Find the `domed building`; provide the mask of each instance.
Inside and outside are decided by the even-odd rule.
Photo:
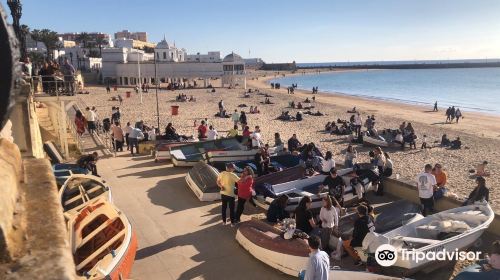
[[[164,36],[164,39],[157,44],[155,48],[155,52],[156,60],[160,62],[181,62],[185,61],[186,53],[185,49],[179,49],[174,46],[176,45],[170,45],[166,40]]]
[[[222,87],[228,87],[232,88],[241,87],[246,89],[246,78],[245,63],[243,58],[239,55],[233,52],[225,56],[222,62],[223,70],[222,83]]]

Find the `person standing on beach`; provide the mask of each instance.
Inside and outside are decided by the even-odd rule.
[[[124,129],[125,137],[125,141],[127,146],[127,150],[131,149],[130,148],[129,136],[130,132],[134,129],[133,128],[130,123],[131,122],[127,122],[126,127]]]
[[[449,120],[451,123],[451,107],[449,107],[446,111],[445,113],[446,117],[447,117],[445,122],[448,123]]]
[[[238,109],[235,109],[233,115],[232,113],[231,118],[235,126],[237,126],[240,120],[240,115],[237,110]]]
[[[434,189],[437,185],[436,179],[432,172],[432,165],[426,164],[424,168],[424,172],[420,173],[416,178],[419,195],[420,200],[423,207],[423,211],[422,212],[423,216],[427,216],[427,214],[434,211],[434,199],[433,197],[434,193]]]
[[[437,101],[435,101],[433,110],[434,112],[438,112],[438,105]]]
[[[202,120],[200,125],[197,130],[198,130],[198,137],[201,141],[201,139],[206,139],[207,137],[207,128],[206,124],[204,120]]]
[[[129,141],[130,149],[132,156],[134,155],[134,146],[136,149],[136,153],[139,153],[139,149],[138,144],[139,140],[141,140],[145,137],[141,129],[137,128],[132,129],[128,137],[129,137]]]
[[[354,115],[354,123],[356,135],[358,138],[361,133],[362,121],[359,111],[358,113]]]
[[[344,167],[347,168],[352,168],[356,162],[355,163],[357,156],[357,152],[355,148],[354,149],[352,145],[348,145],[345,156]]]
[[[454,119],[456,114],[456,110],[454,106],[453,105],[450,111],[450,121],[451,123]]]
[[[226,226],[227,220],[227,208],[229,208],[229,213],[230,221],[232,226],[236,223],[235,210],[235,195],[234,191],[236,184],[240,179],[234,172],[235,168],[234,163],[229,163],[225,165],[227,170],[220,173],[217,178],[217,184],[221,190],[220,190],[222,206],[221,212],[222,216],[222,224]]]
[[[239,117],[239,122],[240,122],[242,126],[242,130],[244,129],[247,124],[247,117],[244,111],[241,111],[240,118]]]
[[[462,114],[460,109],[458,107],[455,112],[456,123],[458,123],[460,118],[462,117]]]
[[[219,112],[219,116],[222,116],[220,117],[224,116],[223,113],[224,109],[224,105],[223,100],[220,100],[218,104]]]
[[[96,127],[95,125],[96,117],[96,113],[93,111],[88,107],[86,107],[86,115],[88,132],[91,134],[95,131]]]

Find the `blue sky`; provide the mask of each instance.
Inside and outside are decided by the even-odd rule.
[[[500,58],[500,1],[496,0],[313,0],[306,1],[286,0],[184,0],[180,1],[144,0],[24,0],[22,22],[33,28],[47,28],[60,32],[98,31],[112,34],[123,29],[148,32],[150,41],[160,41],[164,34],[169,42],[175,41],[177,46],[184,47],[191,53],[219,50],[225,54],[233,51],[245,57],[260,57],[267,62],[282,62],[295,60],[299,62],[394,60],[484,58]],[[5,8],[6,0],[0,0]]]

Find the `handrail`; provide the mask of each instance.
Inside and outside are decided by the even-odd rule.
[[[77,79],[78,75],[36,75],[29,78],[31,86],[32,93],[45,93],[53,95],[74,94],[77,87]],[[42,91],[38,90],[40,85],[42,86]]]

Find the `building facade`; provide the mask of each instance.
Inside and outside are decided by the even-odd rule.
[[[87,43],[96,43],[98,37],[99,38],[107,41],[106,47],[107,46],[112,46],[109,44],[112,44],[111,36],[108,34],[103,33],[99,32],[89,32],[91,33],[86,33],[88,34],[90,39],[89,39]],[[83,34],[79,32],[74,32],[76,33],[63,33],[56,35],[66,41],[78,41],[79,35]]]
[[[102,50],[102,78],[105,83],[111,83],[126,86],[133,86],[145,83],[153,84],[157,83],[187,83],[193,85],[201,80],[204,87],[208,86],[211,79],[220,78],[226,86],[235,87],[246,87],[245,67],[243,59],[239,56],[235,54],[230,54],[223,60],[220,59],[220,52],[212,52],[211,56],[215,58],[219,55],[219,60],[214,62],[194,61],[187,61],[185,56],[186,50],[177,48],[167,43],[165,39],[156,46],[154,54],[145,53],[144,51],[131,48],[107,48]]]
[[[155,48],[156,44],[148,42],[146,42],[138,40],[121,38],[119,39],[115,39],[114,42],[114,46],[118,48],[125,48],[144,49],[145,47],[154,48]]]
[[[199,54],[201,53],[194,54],[190,54],[186,55],[186,57],[185,61],[190,62],[221,62],[221,55],[219,51],[210,51],[206,54]]]
[[[147,32],[131,32],[127,30],[124,30],[117,32],[114,34],[114,38],[117,39],[129,39],[136,40],[144,42],[148,42]]]

